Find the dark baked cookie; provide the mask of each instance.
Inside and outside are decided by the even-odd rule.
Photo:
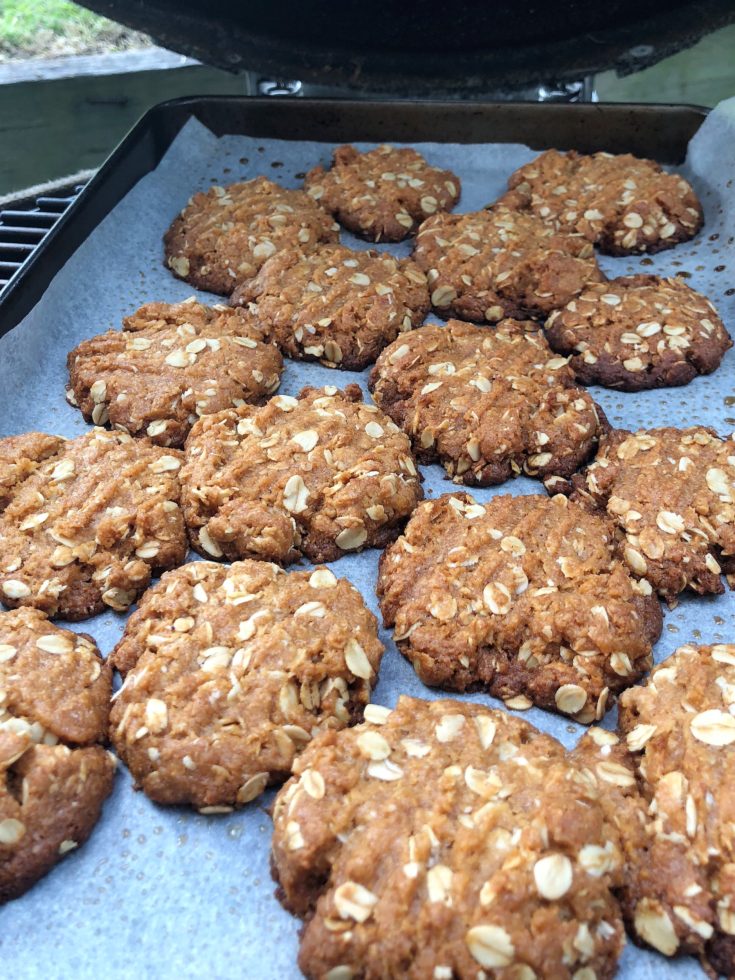
[[[709,374],[717,368],[732,341],[713,305],[678,278],[663,279],[652,275],[635,275],[588,286],[580,296],[550,315],[546,324],[546,334],[551,347],[560,354],[571,355],[570,363],[579,381],[629,391],[687,384],[699,374]]]
[[[603,511],[618,525],[624,536],[619,551],[634,575],[645,577],[662,596],[670,600],[687,588],[699,593],[723,593],[721,571],[735,572],[735,440],[721,440],[710,428],[696,427],[684,429],[664,428],[631,432],[615,430],[601,442],[597,457],[583,473],[574,476],[575,495]],[[558,487],[553,477],[545,482],[551,493]]]
[[[186,444],[186,462],[181,474],[184,513],[193,547],[206,557],[222,559],[257,558],[287,564],[305,554],[311,561],[331,561],[364,547],[381,547],[393,540],[423,493],[407,437],[375,406],[362,404],[359,386],[350,384],[343,392],[333,387],[305,388],[298,397],[276,396],[260,409],[247,406],[203,418],[195,426]]]
[[[279,385],[283,359],[251,314],[224,306],[207,307],[192,299],[180,304],[148,303],[123,320],[123,331],[112,330],[83,342],[67,355],[70,383],[66,398],[82,411],[86,420],[99,425],[109,422],[113,427],[136,436],[147,435],[156,445],[181,447],[192,425],[200,416],[247,403],[262,403]]]
[[[468,214],[438,214],[424,222],[417,233],[414,259],[427,274],[432,305],[440,313],[478,322],[495,322],[505,317],[541,319],[579,294],[587,283],[600,281],[604,277],[597,264],[592,245],[581,235],[559,233],[533,215],[498,207]]]
[[[19,446],[18,440],[35,441],[40,462],[17,468],[15,483],[3,481],[7,504],[0,518],[0,598],[6,606],[33,606],[50,615],[77,621],[109,608],[124,612],[149,583],[152,574],[180,564],[186,556],[186,535],[179,503],[178,471],[183,459],[175,450],[167,453],[145,440],[133,440],[128,434],[96,428],[85,435],[68,441],[35,433],[0,441],[0,460]],[[55,452],[44,455],[51,447],[50,440],[56,440]],[[0,461],[0,475],[8,472]]]
[[[498,484],[522,472],[541,478],[548,474],[571,475],[594,451],[602,426],[607,424],[589,394],[574,385],[574,377],[564,358],[553,355],[542,333],[533,323],[505,320],[493,331],[451,319],[445,327],[431,324],[400,337],[381,354],[370,377],[370,388],[378,405],[410,435],[418,459],[424,463],[440,461],[455,482],[476,485]]]
[[[284,906],[305,919],[298,964],[308,978],[383,980],[388,976],[412,980],[501,977],[610,980],[625,940],[619,906],[612,892],[623,880],[617,830],[599,804],[607,784],[575,762],[558,742],[516,717],[475,704],[446,700],[431,702],[401,697],[394,711],[370,705],[363,725],[316,739],[295,762],[293,779],[279,792],[274,808],[273,866]]]
[[[280,782],[290,774],[293,760],[313,736],[328,729],[341,728],[360,719],[377,677],[383,649],[377,637],[377,623],[357,591],[326,568],[288,574],[268,562],[246,561],[227,566],[211,562],[194,562],[165,574],[160,583],[146,592],[111,657],[126,679],[111,716],[112,742],[142,789],[156,802],[223,808],[243,804],[260,795],[269,783]]]
[[[301,190],[286,189],[262,176],[256,179],[223,187],[216,186],[195,194],[164,236],[165,262],[176,276],[189,282],[197,288],[229,296],[238,283],[253,277],[266,259],[283,248],[299,248],[305,250],[321,242],[338,242],[338,227],[329,214]]]
[[[518,708],[534,704],[566,714],[584,723],[601,718],[619,691],[637,681],[652,663],[651,647],[660,634],[662,622],[660,606],[647,582],[638,583],[615,556],[613,524],[561,496],[496,496],[482,506],[467,494],[449,495],[418,505],[402,536],[381,555],[378,590],[385,625],[393,628],[395,641],[425,684],[453,690],[482,689]]]
[[[582,234],[605,254],[620,255],[660,251],[692,238],[703,225],[702,207],[690,184],[682,176],[666,173],[658,163],[626,154],[597,153],[590,155],[549,150],[514,172],[508,182],[509,190],[498,202],[514,209],[531,211],[555,229]]]
[[[102,805],[112,788],[115,763],[102,746],[106,736],[111,688],[111,673],[90,637],[56,627],[38,610],[27,608],[0,613],[0,903],[23,894],[67,853],[85,842],[98,820]]]
[[[459,179],[454,173],[431,166],[417,150],[407,148],[397,149],[387,144],[363,153],[346,144],[334,150],[331,168],[326,171],[319,165],[306,175],[304,186],[309,196],[333,214],[341,224],[356,234],[373,241],[399,241],[409,236],[428,215],[453,208],[459,200],[461,188]]]
[[[626,921],[636,943],[647,944],[668,957],[684,952],[696,955],[709,976],[732,977],[735,963],[735,841],[733,837],[735,750],[735,645],[720,644],[713,646],[683,646],[655,668],[646,683],[626,691],[621,697],[619,719],[620,740],[612,733],[593,729],[574,754],[593,771],[604,771],[609,783],[602,802],[610,819],[617,825],[625,858],[624,887],[619,892]]]
[[[355,251],[343,246],[323,246],[308,254],[284,250],[267,261],[254,279],[237,288],[232,298],[233,304],[257,303],[251,308],[285,355],[301,360],[318,360],[327,366],[359,371],[374,362],[381,350],[401,333],[419,325],[429,309],[428,289],[425,275],[412,261],[373,251]]]

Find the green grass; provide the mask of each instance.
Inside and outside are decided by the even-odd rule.
[[[143,46],[148,42],[144,37],[67,0],[0,0],[0,56],[6,60],[33,57],[52,57],[66,54],[93,53]]]

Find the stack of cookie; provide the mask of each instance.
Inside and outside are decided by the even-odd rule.
[[[614,975],[626,933],[666,955],[694,953],[708,969],[735,975],[735,646],[683,647],[650,674],[663,611],[682,591],[723,592],[722,574],[735,573],[735,444],[704,427],[613,430],[584,384],[632,390],[683,384],[718,367],[732,341],[711,303],[680,280],[638,274],[607,281],[595,254],[630,255],[667,249],[698,233],[703,211],[689,183],[644,159],[548,151],[510,177],[508,193],[482,211],[456,215],[461,180],[411,150],[383,146],[367,152],[340,146],[329,168],[309,171],[302,190],[285,189],[263,177],[194,195],[165,235],[165,262],[175,276],[230,302],[147,303],[115,329],[81,342],[68,356],[68,399],[95,428],[73,440],[33,432],[0,440],[0,616],[0,901],[19,895],[89,835],[113,786],[114,749],[142,790],[157,804],[189,804],[205,814],[227,813],[285,782],[274,803],[273,867],[283,905],[306,920],[298,965],[312,978],[602,978]],[[377,593],[384,624],[424,685],[494,696],[512,711],[537,706],[583,724],[601,721],[619,698],[618,733],[593,727],[572,752],[509,712],[466,700],[399,699],[393,709],[370,702],[384,653],[376,620],[358,589],[324,564],[380,547]],[[541,481],[549,494],[502,494],[481,502],[462,491],[423,501],[421,466],[439,463],[458,485],[488,488],[523,474]],[[356,383],[279,391],[285,358],[355,372],[371,367],[365,391]],[[51,618],[81,620],[107,609],[124,614],[137,602],[118,644],[103,661],[92,638],[52,625]],[[415,237],[412,259],[339,243],[340,225],[375,244]],[[448,322],[422,325],[431,308]],[[123,683],[111,694],[113,668]],[[186,562],[189,545],[203,560]]]

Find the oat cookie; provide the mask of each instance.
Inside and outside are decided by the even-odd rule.
[[[319,165],[307,174],[304,185],[308,195],[333,214],[341,224],[356,234],[373,241],[400,241],[412,234],[424,218],[437,212],[451,209],[459,200],[461,189],[459,178],[454,173],[431,166],[417,150],[407,148],[397,149],[387,144],[363,153],[346,144],[334,150],[331,168],[326,171]]]
[[[257,303],[251,309],[286,355],[301,360],[318,360],[326,366],[360,370],[373,363],[381,350],[403,332],[420,325],[429,309],[428,289],[425,275],[412,261],[373,251],[355,251],[343,246],[323,246],[308,254],[284,250],[267,261],[254,279],[237,288],[232,298],[233,304]]]
[[[542,333],[533,323],[504,320],[493,331],[451,319],[445,327],[431,324],[400,337],[382,353],[370,377],[370,387],[377,404],[410,435],[418,459],[424,463],[440,461],[455,482],[476,485],[498,484],[521,472],[541,478],[548,474],[572,474],[594,451],[600,431],[607,423],[589,394],[574,385],[574,377],[565,360],[552,353]]]
[[[437,214],[423,223],[417,233],[414,259],[427,274],[432,305],[439,313],[477,322],[496,322],[506,317],[541,319],[579,294],[587,283],[605,279],[595,259],[593,246],[581,235],[560,233],[533,215],[498,207],[468,214]]]
[[[616,829],[599,804],[605,783],[575,764],[560,744],[517,717],[470,703],[447,700],[431,702],[402,697],[393,711],[372,704],[366,711],[366,724],[318,738],[295,762],[293,779],[279,793],[274,808],[273,864],[284,906],[305,919],[298,965],[308,978],[390,978],[474,980],[478,977],[611,979],[625,939],[619,906],[611,891],[621,883],[621,854]]]
[[[656,667],[645,684],[626,691],[620,699],[619,740],[611,732],[592,731],[611,778],[605,807],[619,828],[626,859],[625,883],[621,893],[623,909],[632,937],[668,956],[686,952],[697,956],[708,975],[732,977],[735,964],[735,839],[733,832],[735,797],[732,775],[735,770],[735,645],[720,644],[712,646],[685,645]]]
[[[277,395],[261,408],[245,406],[199,420],[187,442],[182,478],[184,514],[193,547],[206,557],[222,559],[255,558],[287,564],[304,555],[313,561],[330,561],[365,547],[381,547],[393,540],[423,493],[407,437],[375,406],[362,404],[359,386],[350,385],[342,391],[332,387],[304,389],[298,398]]]
[[[498,202],[513,209],[532,212],[556,230],[580,233],[606,254],[621,255],[660,251],[692,238],[703,227],[702,207],[690,184],[682,176],[666,173],[656,161],[637,158],[629,154],[615,155],[604,153],[585,155],[573,151],[565,153],[550,149],[514,172],[508,182],[509,190]]]
[[[112,790],[114,762],[102,746],[106,736],[111,688],[111,671],[90,637],[57,628],[39,610],[24,608],[0,614],[0,902],[20,896],[53,867],[61,857],[86,841],[99,817],[102,804]]]
[[[228,296],[238,283],[253,277],[267,258],[284,248],[308,249],[321,242],[338,242],[338,227],[329,214],[301,190],[286,189],[264,177],[258,177],[253,180],[224,187],[216,186],[194,195],[164,236],[165,262],[174,275],[189,282],[197,288]]]
[[[577,496],[607,513],[625,535],[619,551],[634,575],[645,577],[662,596],[670,600],[687,588],[699,593],[723,593],[721,571],[735,572],[735,440],[721,440],[711,429],[697,426],[685,429],[665,428],[629,432],[617,429],[602,441],[596,459],[573,482]],[[550,492],[556,489],[556,480],[545,481]]]
[[[97,428],[76,439],[63,440],[36,433],[20,438],[35,439],[38,445],[57,439],[56,449],[30,471],[20,467],[15,484],[4,484],[9,502],[0,516],[0,598],[6,606],[33,606],[52,616],[73,620],[83,619],[108,608],[124,612],[147,586],[152,575],[182,562],[186,554],[186,535],[179,503],[178,471],[182,461],[181,453],[162,450],[145,440],[133,440],[129,435]],[[0,441],[0,460],[17,445],[17,437]]]
[[[87,421],[100,425],[107,423],[132,435],[147,435],[156,445],[181,447],[193,424],[200,416],[243,404],[260,404],[278,388],[283,365],[280,354],[250,313],[223,306],[207,307],[192,299],[178,304],[148,303],[123,320],[123,331],[112,330],[85,341],[67,355],[70,382],[66,398],[81,409]]]
[[[359,721],[378,673],[383,648],[377,637],[377,622],[354,587],[327,569],[288,573],[268,562],[246,561],[227,566],[212,562],[194,562],[165,574],[160,583],[146,593],[111,658],[126,679],[111,716],[112,743],[147,796],[159,803],[231,808],[257,798],[269,783],[280,782],[290,774],[293,760],[316,734]]]
[[[614,554],[613,524],[559,495],[550,499],[539,495],[497,496],[482,506],[467,494],[447,495],[419,505],[401,537],[381,555],[378,589],[385,626],[393,627],[395,641],[425,684],[453,690],[485,690],[515,708],[538,706],[566,714],[583,723],[601,718],[619,691],[638,680],[651,664],[651,649],[662,628],[661,609],[647,582],[638,583]]]
[[[589,285],[581,295],[550,315],[546,324],[546,334],[551,347],[560,354],[571,355],[570,363],[578,379],[585,384],[597,384],[628,391],[687,384],[699,374],[709,374],[718,367],[732,341],[713,304],[678,278],[665,279],[651,275],[635,275]]]

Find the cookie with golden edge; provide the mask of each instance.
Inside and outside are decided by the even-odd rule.
[[[304,389],[297,398],[278,394],[261,408],[245,406],[202,418],[194,427],[186,445],[186,463],[182,470],[183,508],[192,546],[205,557],[226,560],[257,558],[287,565],[303,555],[315,562],[333,561],[347,553],[383,546],[394,539],[422,495],[421,481],[412,457],[409,438],[375,406],[364,404],[358,385],[348,385],[343,391],[331,386]]]
[[[402,696],[393,710],[370,704],[364,725],[320,736],[296,759],[293,779],[281,790],[274,805],[273,868],[284,907],[304,919],[298,963],[306,978],[381,980],[389,976],[413,980],[490,977],[612,978],[625,939],[615,889],[622,883],[622,854],[615,825],[599,803],[608,784],[572,758],[557,741],[515,716],[469,702],[446,700],[430,702]]]
[[[0,478],[7,502],[0,519],[0,599],[7,606],[34,606],[51,616],[74,620],[84,619],[108,608],[124,612],[148,585],[153,575],[183,562],[187,549],[186,532],[179,504],[180,490],[178,472],[184,458],[174,450],[165,450],[144,439],[135,440],[126,433],[97,428],[78,438],[67,440],[38,433],[0,440]],[[7,458],[21,447],[18,465],[8,464]]]
[[[111,718],[111,740],[145,794],[160,804],[190,804],[210,812],[245,804],[290,774],[293,761],[315,735],[359,721],[377,677],[383,649],[377,637],[377,623],[354,587],[325,568],[289,573],[267,562],[245,561],[226,566],[212,562],[194,562],[165,574],[143,597],[110,659],[126,680],[116,696]]]
[[[338,226],[330,215],[302,190],[287,189],[261,176],[252,180],[223,187],[215,186],[206,191],[194,194],[180,214],[175,218],[164,237],[165,264],[177,278],[184,279],[196,288],[229,296],[239,283],[255,276],[265,260],[283,248],[309,249],[322,242],[338,242]]]
[[[334,151],[330,168],[316,167],[307,174],[304,183],[307,194],[334,215],[340,223],[354,233],[371,241],[400,241],[411,235],[425,218],[439,211],[451,210],[459,200],[461,189],[460,180],[453,172],[432,166],[417,150],[383,145],[366,152],[360,152],[350,145],[343,145]]]
[[[105,748],[111,689],[111,669],[102,659],[91,637],[55,627],[43,613],[31,607],[0,613],[0,903],[22,895],[68,853],[86,842],[112,789],[115,764]]]
[[[482,506],[467,494],[447,495],[418,505],[402,536],[381,555],[377,591],[385,625],[393,629],[395,642],[425,684],[445,690],[483,690],[517,709],[537,705],[587,723],[602,717],[620,691],[636,682],[652,665],[652,646],[662,631],[661,608],[647,581],[638,582],[616,556],[614,524],[559,495],[553,498],[538,495],[496,496]]]
[[[136,436],[145,435],[158,445],[180,448],[197,418],[243,404],[260,404],[277,390],[283,366],[281,355],[251,313],[221,305],[209,308],[192,298],[180,304],[148,303],[123,320],[123,331],[111,330],[83,342],[68,354],[69,385],[66,398],[82,411],[86,421],[99,425],[107,424]]]

